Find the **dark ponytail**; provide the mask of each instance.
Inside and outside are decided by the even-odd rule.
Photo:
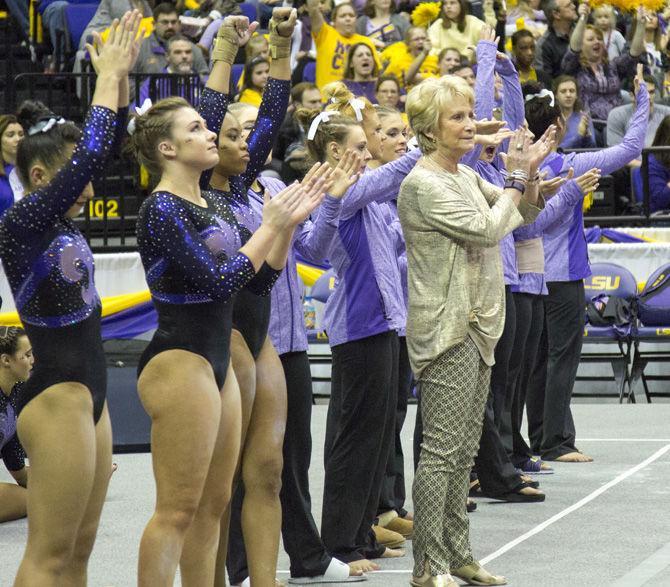
[[[26,100],[22,103],[17,112],[16,116],[25,133],[25,137],[20,143],[17,150],[16,164],[17,172],[26,190],[30,190],[30,168],[37,160],[51,170],[56,170],[62,166],[65,161],[64,154],[64,148],[69,144],[75,144],[81,139],[81,132],[72,122],[66,121],[54,114],[42,102]]]

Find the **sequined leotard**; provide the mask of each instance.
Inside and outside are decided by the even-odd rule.
[[[83,129],[83,134],[70,159],[48,185],[27,195],[7,212],[0,223],[0,254],[19,314],[32,345],[35,358],[35,368],[23,391],[18,410],[51,385],[66,382],[78,382],[86,386],[93,396],[94,420],[98,421],[104,405],[106,390],[106,367],[100,332],[101,303],[94,283],[94,267],[93,256],[84,237],[66,213],[75,203],[96,172],[103,168],[105,161],[115,144],[115,131],[124,126],[127,110],[120,110],[118,117],[111,109],[92,105]]]
[[[168,192],[155,192],[143,203],[138,216],[138,245],[154,304],[157,310],[159,327],[140,360],[138,374],[142,371],[151,358],[164,351],[178,349],[189,351],[202,356],[211,364],[218,387],[223,387],[229,360],[230,336],[232,317],[231,297],[244,286],[261,295],[274,281],[274,272],[265,264],[256,275],[252,262],[238,250],[242,245],[238,223],[225,198],[216,192],[204,190],[201,194],[208,207],[202,207]],[[207,104],[222,118],[227,108],[228,96],[206,89],[202,93],[201,102]]]
[[[18,413],[18,399],[22,393],[21,388],[24,384],[18,383],[13,388],[9,396],[0,391],[0,456],[6,467],[10,471],[18,471],[24,468],[25,464],[25,453],[18,439],[16,431],[16,424]]]
[[[230,178],[230,192],[212,190],[228,199],[241,228],[241,242],[243,245],[260,226],[262,219],[262,197],[256,195],[259,206],[254,206],[252,201],[253,193],[250,189],[265,163],[274,144],[288,107],[291,86],[289,81],[270,78],[263,93],[263,98],[255,125],[248,138],[250,160],[245,173]],[[254,358],[258,356],[268,332],[270,318],[271,302],[270,294],[273,282],[262,295],[247,288],[241,290],[235,298],[233,313],[233,327],[241,333]],[[218,134],[223,120],[205,103],[201,102],[200,109],[201,114],[207,121],[208,128]],[[274,277],[276,281],[280,271]]]

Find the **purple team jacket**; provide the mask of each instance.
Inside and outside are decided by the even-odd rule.
[[[554,152],[549,155],[541,165],[541,170],[547,172],[547,179],[566,174],[571,166],[574,170],[574,175],[579,176],[592,168],[599,168],[604,176],[619,169],[640,155],[644,145],[649,113],[649,97],[646,85],[642,83],[636,101],[636,109],[628,130],[621,143],[612,147],[598,151],[583,153],[572,153],[565,155]],[[588,250],[584,233],[582,205],[581,200],[574,206],[571,214],[567,214],[544,232],[543,243],[545,254],[545,277],[547,282],[564,282],[584,279],[591,274],[588,256]]]
[[[402,181],[415,165],[421,155],[420,149],[416,149],[397,160],[365,173],[344,197],[338,230],[329,252],[329,258],[336,275],[336,285],[326,304],[325,323],[331,347],[393,330],[400,332],[406,325],[406,307],[404,302],[395,244],[385,218],[382,204],[396,198]]]
[[[316,213],[313,221],[307,220],[296,229],[288,254],[287,265],[275,284],[271,293],[271,314],[269,328],[269,335],[279,355],[291,352],[307,351],[308,346],[307,334],[304,323],[302,289],[297,272],[295,252],[299,252],[302,256],[316,263],[321,263],[325,258],[337,229],[342,206],[342,200],[327,195]],[[277,179],[264,177],[259,177],[259,181],[273,196],[286,187],[284,183]],[[254,206],[262,205],[256,193],[252,197],[250,191],[250,198]]]
[[[513,233],[515,241],[524,241],[538,238],[542,238],[543,234],[553,226],[570,217],[570,212],[578,202],[580,206],[583,199],[583,194],[574,180],[570,180],[556,194],[545,202],[545,207],[532,224],[519,227]],[[512,287],[512,291],[522,293],[541,295],[548,295],[545,277],[546,273],[519,273],[518,284]]]
[[[516,70],[511,61],[497,62],[497,45],[489,41],[479,41],[476,51],[478,64],[475,91],[475,115],[478,120],[492,118],[495,103],[494,80],[494,72],[498,71],[503,82],[503,116],[510,129],[515,130],[523,125],[525,118],[524,101]],[[481,148],[479,144],[474,150],[463,157],[462,163],[470,167],[485,180],[500,188],[504,188],[504,177],[500,170],[505,168],[498,154],[491,164],[480,159]],[[513,235],[509,232],[499,243],[505,285],[515,285],[518,281],[518,275]],[[506,150],[504,144],[498,149]]]

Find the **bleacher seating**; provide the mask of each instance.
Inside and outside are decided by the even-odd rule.
[[[239,4],[242,15],[249,17],[250,22],[257,21],[258,17],[256,5],[250,2],[243,2]]]
[[[68,4],[65,9],[66,29],[67,34],[66,41],[68,52],[73,53],[78,49],[80,41],[82,35],[98,8],[98,3],[91,3],[89,4]]]

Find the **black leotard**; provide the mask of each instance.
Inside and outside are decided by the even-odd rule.
[[[18,471],[24,468],[25,464],[25,453],[18,439],[16,428],[18,413],[18,399],[21,394],[22,383],[16,383],[8,397],[0,390],[0,457],[9,471]]]
[[[262,288],[268,270],[262,268],[257,275],[250,260],[238,250],[240,246],[239,226],[226,201],[211,192],[203,191],[202,196],[207,203],[206,209],[168,192],[155,192],[143,203],[138,218],[138,245],[154,303],[158,313],[159,326],[152,340],[142,356],[138,369],[139,374],[152,357],[165,350],[182,349],[201,355],[210,362],[218,385],[223,386],[229,358],[232,305],[231,300],[236,292],[245,286]]]
[[[76,382],[86,385],[93,397],[95,423],[100,418],[106,395],[106,370],[100,331],[100,301],[94,282],[94,267],[93,256],[85,239],[72,220],[65,216],[95,174],[104,168],[104,162],[120,136],[119,128],[124,128],[127,110],[121,109],[118,116],[108,108],[92,105],[83,129],[83,134],[70,159],[48,185],[29,194],[8,210],[0,223],[0,254],[19,314],[31,343],[35,358],[33,374],[25,384],[18,410],[47,388],[57,383]]]

